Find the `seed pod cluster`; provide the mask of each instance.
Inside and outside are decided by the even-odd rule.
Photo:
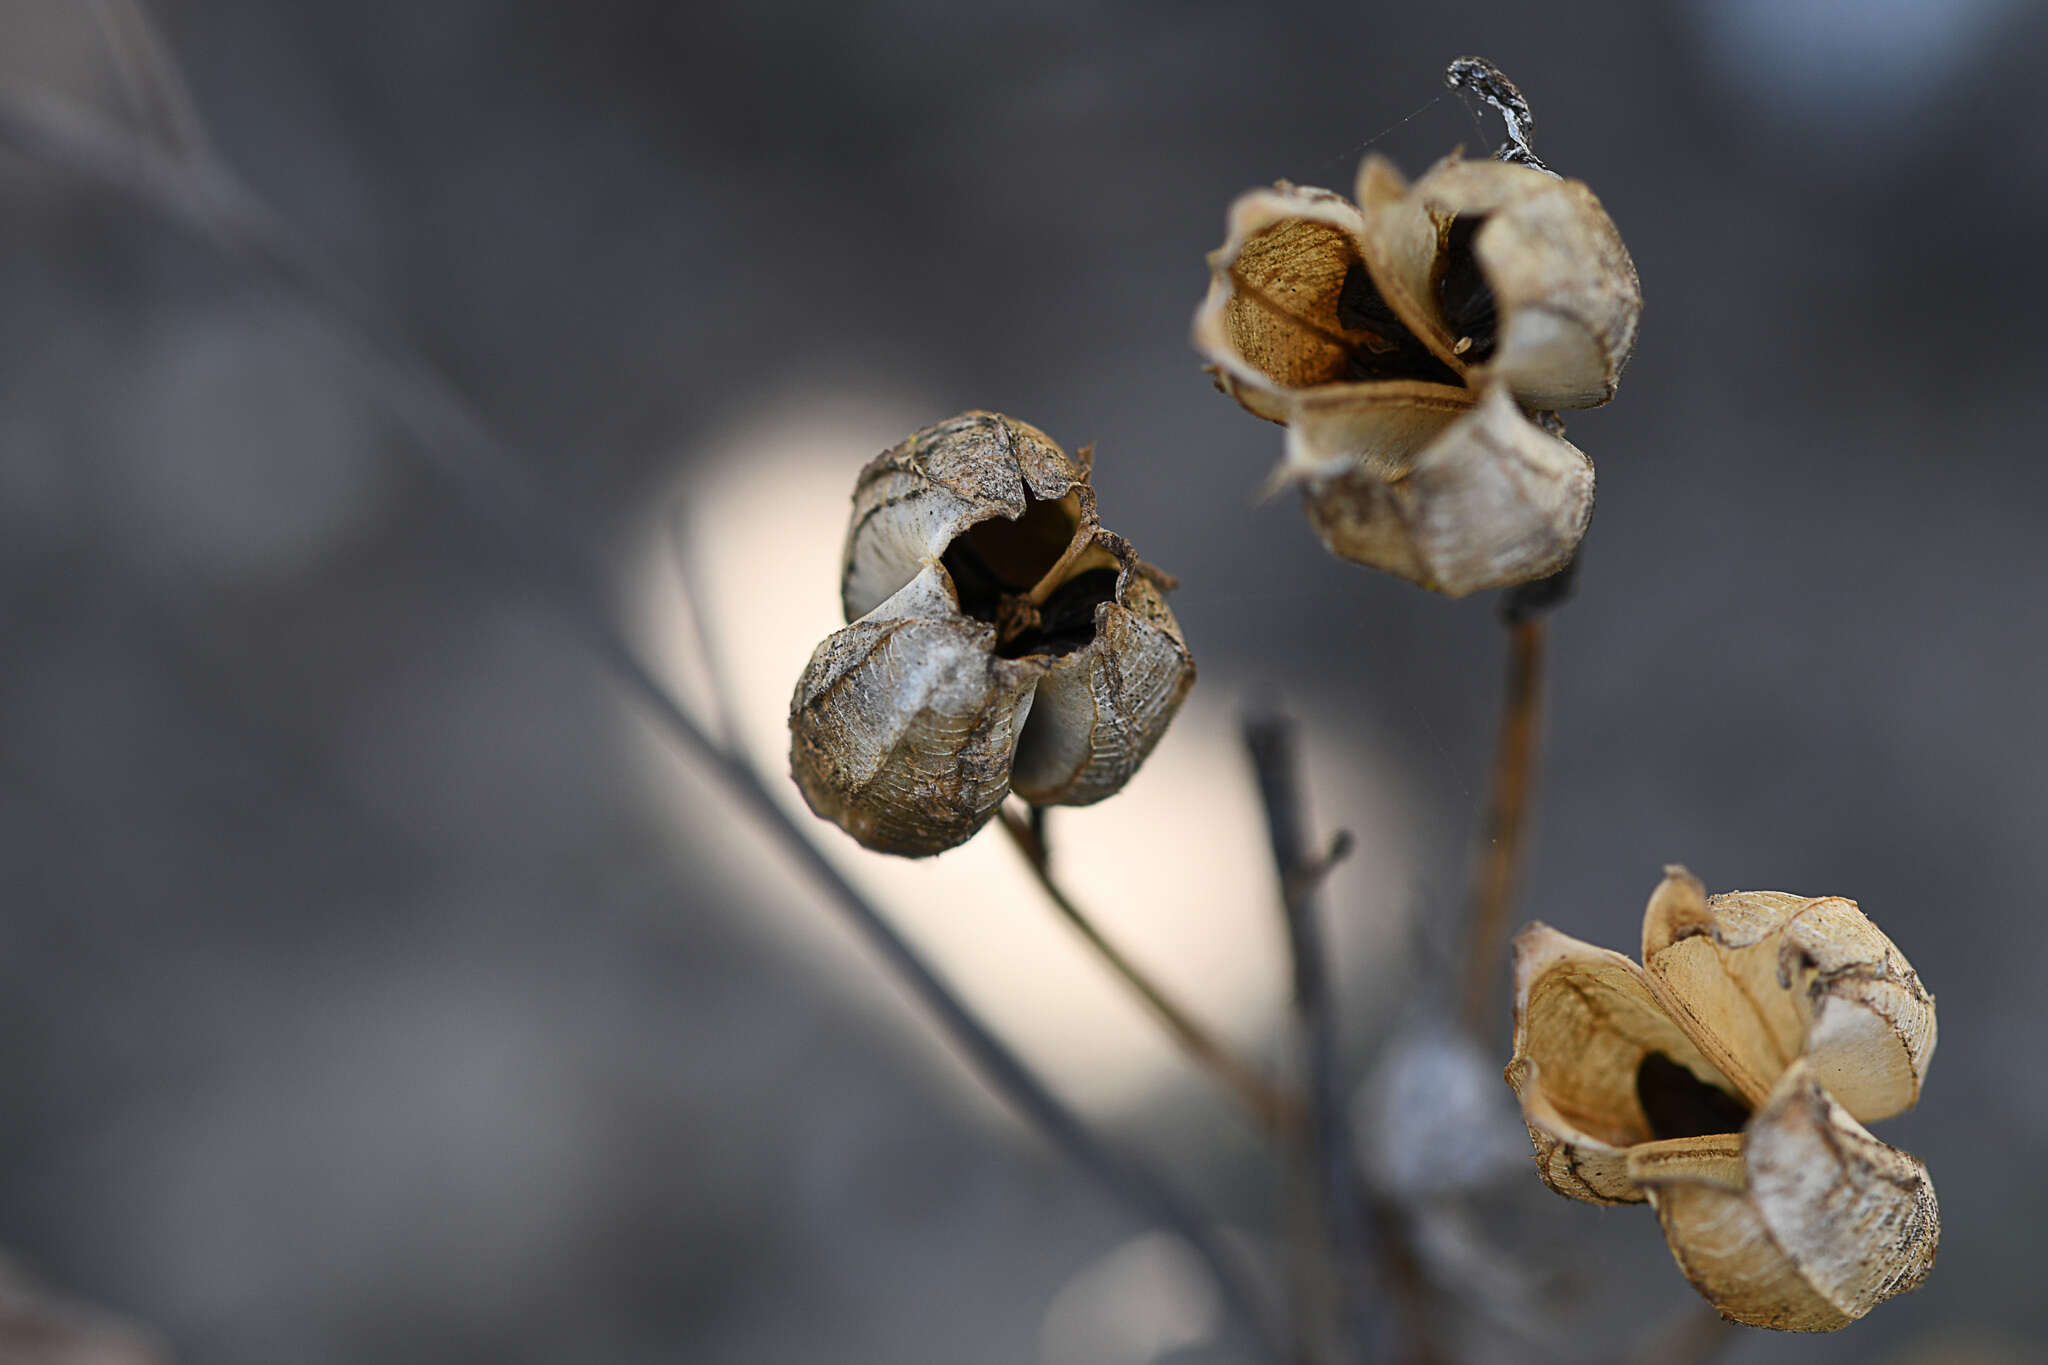
[[[797,686],[791,705],[792,771],[810,807],[874,850],[911,856],[935,854],[962,843],[987,822],[1010,791],[1037,805],[1086,805],[1119,791],[1154,747],[1194,680],[1194,664],[1164,595],[1172,581],[1138,559],[1126,540],[1100,527],[1087,459],[1076,462],[1038,429],[998,414],[972,411],[918,433],[870,462],[858,478],[843,563],[842,596],[848,624],[819,645]]]
[[[1649,1202],[1656,1211],[1676,1263],[1703,1295],[1730,1321],[1795,1331],[1836,1331],[1892,1295],[1917,1287],[1931,1270],[1939,1237],[1939,1206],[1923,1163],[1873,1137],[1863,1126],[1916,1103],[1936,1038],[1934,1000],[1897,948],[1847,899],[1739,892],[1709,897],[1683,868],[1672,868],[1645,910],[1643,965],[1537,924],[1517,939],[1515,1049],[1506,1074],[1520,1101],[1543,1181],[1559,1194],[1593,1203]]]
[[[1330,191],[1282,183],[1242,195],[1229,210],[1227,241],[1209,257],[1211,285],[1194,323],[1194,338],[1219,386],[1249,411],[1288,427],[1284,456],[1273,483],[1301,485],[1312,525],[1332,552],[1455,597],[1547,576],[1571,559],[1591,517],[1595,484],[1591,460],[1563,437],[1556,409],[1598,406],[1613,397],[1634,343],[1642,296],[1633,263],[1611,220],[1587,186],[1529,164],[1464,160],[1454,153],[1412,185],[1377,154],[1363,162],[1353,202]]]

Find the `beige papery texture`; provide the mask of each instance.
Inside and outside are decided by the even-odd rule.
[[[1793,1331],[1834,1331],[1926,1278],[1940,1235],[1932,1181],[1919,1160],[1876,1139],[1861,1124],[1896,1114],[1917,1102],[1936,1038],[1934,999],[1890,940],[1848,899],[1752,891],[1709,896],[1684,868],[1671,868],[1649,902],[1643,928],[1643,965],[1536,923],[1515,942],[1515,1051],[1506,1073],[1522,1104],[1541,1176],[1557,1193],[1594,1203],[1648,1202],[1655,1208],[1678,1267],[1729,1321]]]
[[[1563,438],[1555,409],[1597,406],[1613,397],[1634,342],[1642,298],[1635,268],[1611,220],[1586,186],[1528,167],[1452,156],[1410,186],[1384,158],[1368,157],[1359,174],[1356,203],[1326,190],[1282,184],[1242,195],[1229,210],[1226,243],[1210,255],[1211,285],[1195,319],[1194,340],[1221,388],[1252,413],[1287,426],[1285,454],[1272,482],[1301,485],[1313,526],[1332,552],[1452,596],[1528,581],[1561,569],[1583,538],[1593,507],[1594,473],[1588,457]]]
[[[956,846],[981,829],[1011,790],[1034,804],[1086,805],[1119,791],[1158,741],[1194,681],[1194,664],[1164,595],[1172,580],[1140,561],[1125,539],[1100,528],[1087,458],[1076,461],[1035,427],[994,413],[972,411],[918,433],[870,462],[857,479],[843,565],[842,593],[848,624],[819,645],[795,690],[790,713],[793,775],[812,809],[876,851],[921,857]]]

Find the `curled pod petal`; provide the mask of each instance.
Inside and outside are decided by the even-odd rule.
[[[1345,342],[1339,310],[1345,278],[1363,265],[1362,219],[1355,207],[1331,191],[1282,183],[1272,188],[1252,190],[1240,196],[1228,210],[1226,243],[1210,254],[1211,284],[1193,325],[1195,346],[1208,358],[1222,388],[1254,414],[1280,423],[1289,420],[1284,392],[1348,380],[1352,350]]]
[[[1642,303],[1639,277],[1617,229],[1595,195],[1583,184],[1525,166],[1452,157],[1441,162],[1412,187],[1407,203],[1419,203],[1440,228],[1447,253],[1437,280],[1436,298],[1449,331],[1468,345],[1461,353],[1469,362],[1486,365],[1485,377],[1505,383],[1526,406],[1548,409],[1599,406],[1613,397],[1634,344]]]
[[[1093,605],[1093,636],[1077,650],[1051,657],[1018,749],[1012,783],[1017,794],[1036,805],[1086,805],[1119,791],[1158,742],[1194,682],[1195,668],[1179,627],[1150,569],[1138,562],[1125,541],[1102,532],[1097,542],[1113,545],[1123,562],[1114,575],[1114,598]]]
[[[1229,212],[1227,241],[1209,257],[1212,284],[1195,318],[1193,338],[1223,390],[1256,415],[1291,426],[1287,461],[1279,477],[1298,479],[1363,461],[1388,473],[1405,466],[1406,456],[1448,418],[1431,415],[1465,410],[1473,401],[1440,335],[1417,335],[1423,315],[1398,292],[1384,292],[1372,268],[1363,218],[1355,206],[1330,191],[1284,184],[1241,195]],[[1335,419],[1311,434],[1299,430],[1304,402]],[[1415,419],[1401,421],[1402,412],[1420,413],[1429,430],[1414,432]],[[1361,409],[1373,409],[1376,416],[1354,421]]]
[[[1667,988],[1676,1008],[1711,1050],[1718,1067],[1759,1104],[1790,1061],[1800,1056],[1837,1102],[1858,1120],[1873,1121],[1901,1112],[1916,1103],[1937,1036],[1935,1002],[1901,952],[1851,901],[1841,897],[1805,897],[1775,892],[1736,892],[1706,897],[1699,883],[1681,868],[1671,868],[1645,910],[1644,964]]]
[[[1639,1202],[1645,1197],[1628,1169],[1628,1151],[1636,1145],[1675,1136],[1681,1126],[1698,1127],[1681,1108],[1712,1109],[1720,1096],[1728,1132],[1740,1127],[1747,1114],[1722,1077],[1670,1015],[1653,980],[1639,966],[1621,954],[1588,944],[1539,923],[1524,929],[1515,942],[1515,1050],[1505,1076],[1519,1098],[1542,1178],[1556,1193],[1593,1203]]]
[[[1591,518],[1595,476],[1590,460],[1571,443],[1536,426],[1519,409],[1504,386],[1497,385],[1419,451],[1405,473],[1390,479],[1358,467],[1312,483],[1304,493],[1310,521],[1329,550],[1343,558],[1391,572],[1452,597],[1540,578],[1563,567],[1577,547]]]
[[[1052,564],[1083,522],[1093,524],[1095,512],[1086,470],[1037,428],[997,413],[971,411],[919,432],[872,460],[858,478],[843,561],[842,597],[849,622],[869,612],[980,527],[967,549],[1003,568],[1012,560],[1019,575]]]
[[[1782,1330],[1820,1332],[1839,1329],[1895,1294],[1918,1287],[1932,1269],[1940,1233],[1938,1203],[1923,1163],[1873,1137],[1823,1088],[1805,1061],[1794,1061],[1736,1143],[1725,1136],[1702,1138],[1691,1144],[1651,1144],[1630,1152],[1631,1172],[1656,1209],[1675,1260],[1700,1293],[1730,1321]]]
[[[1008,792],[1012,760],[1044,666],[1041,661],[1000,658],[994,651],[995,629],[958,613],[943,567],[931,566],[871,612],[827,638],[815,652],[796,688],[791,707],[792,774],[813,812],[838,824],[868,849],[909,856],[936,854],[963,842],[986,824]]]

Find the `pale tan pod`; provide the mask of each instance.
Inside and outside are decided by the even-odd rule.
[[[1627,1170],[1627,1150],[1655,1136],[1638,1096],[1638,1071],[1647,1055],[1658,1052],[1706,1084],[1726,1090],[1728,1083],[1670,1017],[1654,982],[1626,956],[1582,942],[1538,922],[1520,932],[1514,946],[1515,1009],[1514,1054],[1505,1075],[1520,1100],[1544,1181],[1562,1195],[1598,1203],[1638,1201],[1643,1197]]]
[[[1936,1042],[1935,1002],[1903,955],[1853,902],[1840,897],[1803,897],[1774,892],[1735,892],[1709,897],[1683,868],[1671,868],[1645,910],[1643,954],[1647,970],[1666,985],[1686,1025],[1751,1102],[1759,1104],[1787,1065],[1800,1056],[1834,1099],[1859,1120],[1874,1121],[1905,1110],[1916,1103]]]
[[[970,411],[916,433],[868,463],[858,478],[843,560],[842,593],[847,620],[857,619],[903,587],[928,565],[937,564],[958,536],[992,520],[1043,526],[1056,552],[1082,520],[1093,521],[1094,505],[1085,470],[1039,429],[996,412]]]
[[[1503,386],[1496,386],[1416,454],[1407,473],[1388,481],[1360,468],[1312,483],[1305,493],[1311,523],[1328,548],[1341,557],[1389,571],[1452,597],[1540,578],[1563,567],[1580,543],[1591,517],[1595,483],[1592,463],[1574,445],[1530,423]]]
[[[1123,557],[1114,600],[1095,606],[1095,637],[1078,651],[1049,659],[1016,755],[1011,786],[1021,798],[1038,805],[1086,805],[1119,791],[1158,742],[1195,680],[1194,665],[1177,622],[1152,576],[1121,539],[1103,534],[1098,540],[1113,541]]]
[[[959,614],[944,570],[934,564],[861,619],[834,633],[820,645],[798,683],[791,707],[792,773],[809,806],[873,850],[909,856],[936,854],[963,842],[988,821],[1008,792],[1012,759],[1045,664],[1040,660],[998,658],[993,651],[995,629]]]
[[[1454,156],[1441,162],[1414,185],[1411,194],[1447,232],[1458,218],[1483,218],[1469,246],[1494,297],[1498,331],[1485,376],[1506,383],[1524,405],[1544,409],[1595,407],[1612,399],[1634,345],[1642,303],[1639,277],[1617,229],[1593,192],[1580,181],[1562,179],[1530,167],[1489,160],[1469,161]]]
[[[1781,1075],[1766,1104],[1746,1126],[1737,1158],[1724,1148],[1691,1161],[1659,1163],[1649,1148],[1631,1152],[1631,1172],[1656,1208],[1675,1261],[1700,1292],[1728,1320],[1781,1330],[1820,1332],[1842,1328],[1891,1296],[1918,1287],[1933,1266],[1940,1232],[1935,1193],[1922,1162],[1874,1138],[1832,1099],[1803,1061],[1796,1061]]]

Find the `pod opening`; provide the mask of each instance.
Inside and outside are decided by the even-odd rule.
[[[1004,658],[1068,654],[1093,641],[1095,606],[1113,599],[1119,572],[1114,568],[1086,567],[1068,555],[1080,525],[1080,498],[1072,493],[1055,501],[1028,497],[1025,512],[1015,520],[994,518],[978,523],[954,539],[940,559],[952,580],[962,613],[998,627],[997,655]],[[1063,577],[1045,582],[1066,561]]]
[[[1039,610],[1037,624],[1025,626],[1007,641],[999,640],[996,652],[1000,657],[1017,658],[1032,655],[1062,656],[1086,647],[1095,637],[1095,610],[1098,605],[1114,600],[1119,570],[1098,567],[1080,573],[1051,592]]]
[[[1408,329],[1383,295],[1362,263],[1354,263],[1345,274],[1338,298],[1337,319],[1343,331],[1348,360],[1343,379],[1354,383],[1394,379],[1418,380],[1455,386],[1463,384],[1461,378]]]
[[[1452,218],[1446,233],[1443,271],[1437,283],[1438,302],[1451,334],[1455,353],[1472,365],[1483,363],[1493,355],[1498,339],[1498,311],[1496,297],[1479,264],[1472,244],[1487,220],[1486,214],[1470,214]]]
[[[1689,1069],[1661,1052],[1646,1052],[1638,1066],[1635,1085],[1637,1098],[1654,1139],[1662,1140],[1713,1135],[1741,1131],[1753,1111],[1747,1103],[1722,1088],[1700,1080]]]

